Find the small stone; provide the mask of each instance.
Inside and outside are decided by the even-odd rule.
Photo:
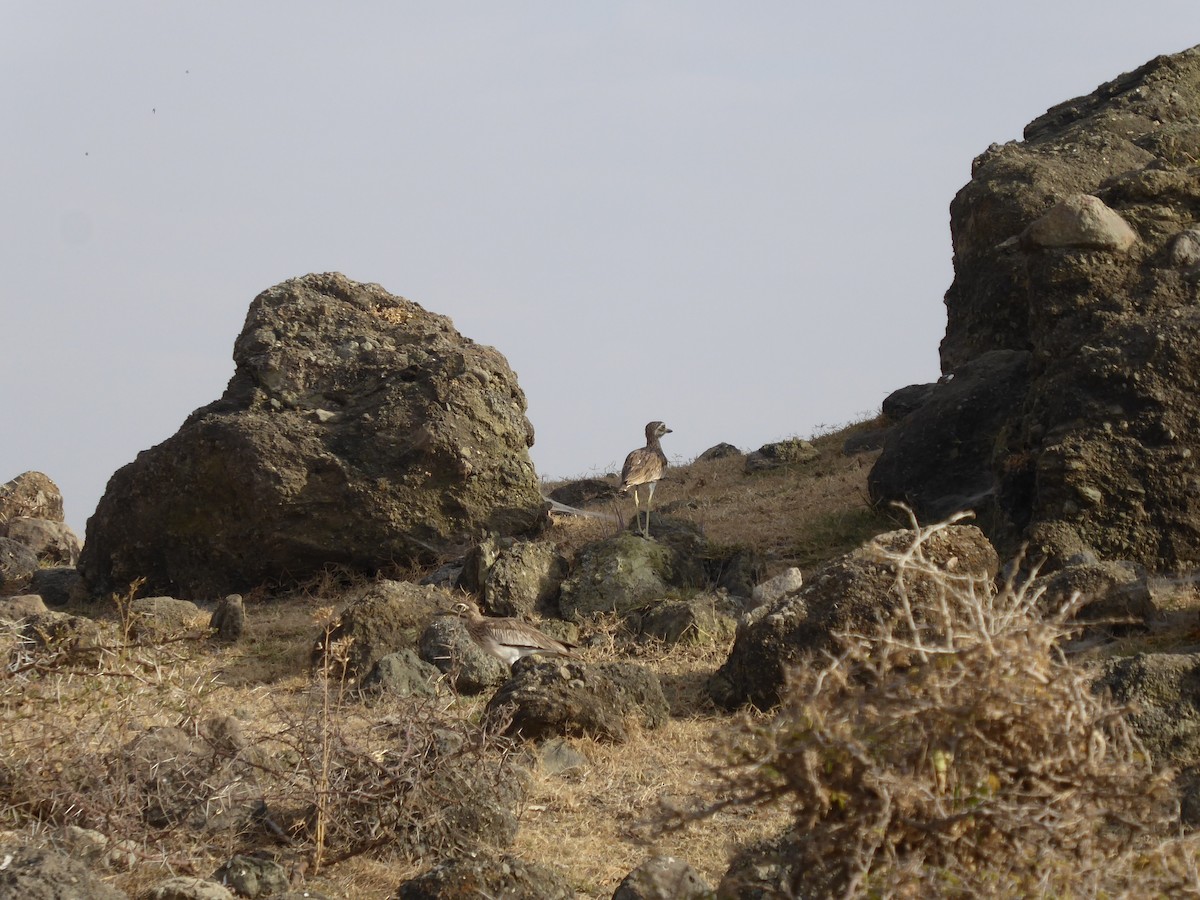
[[[1032,249],[1076,248],[1125,252],[1137,241],[1137,235],[1121,216],[1093,195],[1075,194],[1056,204],[1044,215],[1029,225],[1020,237],[1022,246]]]

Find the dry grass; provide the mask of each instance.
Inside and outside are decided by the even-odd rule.
[[[895,557],[900,608],[872,634],[844,634],[842,654],[821,666],[796,669],[779,713],[762,722],[746,721],[724,745],[723,797],[700,810],[667,817],[675,826],[736,807],[786,805],[796,824],[789,865],[797,894],[920,896],[1125,896],[1200,893],[1199,840],[1175,839],[1178,810],[1168,773],[1155,769],[1124,718],[1128,711],[1092,689],[1093,674],[1065,659],[1059,648],[1078,627],[1071,621],[1081,599],[1046,615],[1039,594],[1026,583],[994,591],[992,584],[949,575],[924,559],[923,542],[943,526],[916,531],[912,546]],[[913,576],[941,587],[936,595],[920,601],[904,589]]]

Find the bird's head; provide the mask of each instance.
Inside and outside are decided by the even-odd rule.
[[[646,429],[646,434],[647,438],[659,438],[666,434],[670,433],[673,431],[661,421],[654,421],[647,424]]]

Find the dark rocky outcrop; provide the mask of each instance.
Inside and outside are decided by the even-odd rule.
[[[732,444],[725,442],[721,442],[705,450],[698,456],[696,461],[701,462],[709,462],[728,458],[739,457],[743,455],[741,450]]]
[[[928,403],[938,405],[938,424],[920,406],[910,411],[887,442],[871,479],[875,500],[911,500],[929,517],[983,497],[987,510],[978,521],[1006,555],[1027,541],[1033,554],[1047,556],[1046,572],[1080,552],[1141,563],[1152,571],[1187,569],[1200,563],[1200,317],[1196,223],[1200,216],[1200,47],[1154,60],[1048,112],[1026,126],[1023,141],[992,146],[974,162],[972,177],[950,205],[955,277],[946,297],[947,327],[941,346],[941,368],[955,379],[934,389]],[[956,404],[950,399],[963,372],[982,380]],[[904,465],[928,460],[905,475]],[[989,358],[993,373],[978,371]]]
[[[31,577],[28,588],[31,592],[39,594],[49,606],[62,606],[67,604],[81,582],[81,577],[75,567],[57,566],[39,568]]]
[[[748,703],[763,710],[778,704],[788,668],[813,658],[822,651],[836,651],[838,632],[870,633],[878,629],[881,620],[890,619],[897,606],[897,554],[910,547],[915,536],[912,531],[895,531],[878,536],[870,542],[818,569],[799,590],[754,610],[742,623],[728,658],[709,682],[709,692],[719,705],[730,709]],[[919,568],[908,568],[903,585],[915,608],[932,599],[946,580],[970,581],[985,590],[1000,569],[998,555],[976,526],[951,525],[933,534],[921,547],[926,560],[936,576]]]
[[[614,499],[618,496],[616,486],[613,482],[596,478],[586,478],[568,482],[553,489],[546,495],[551,499],[568,506],[577,507],[598,501]]]
[[[873,502],[896,501],[905,503],[924,521],[937,521],[965,509],[974,509],[985,519],[984,511],[995,507],[1004,488],[993,469],[993,456],[996,434],[1018,406],[1028,386],[1029,352],[1002,350],[983,354],[962,366],[949,380],[933,385],[923,401],[894,428],[869,476],[869,488]]]
[[[1089,561],[1074,563],[1036,581],[1033,588],[1043,591],[1042,602],[1047,609],[1056,609],[1078,593],[1082,603],[1077,615],[1080,620],[1101,623],[1094,626],[1102,631],[1118,634],[1145,627],[1157,611],[1145,569],[1134,563],[1115,561]]]
[[[217,603],[209,619],[208,628],[218,640],[227,643],[236,643],[244,637],[246,628],[246,618],[243,597],[239,594],[230,594]]]
[[[399,561],[441,554],[486,532],[527,535],[540,529],[547,518],[528,450],[533,441],[524,395],[502,354],[461,336],[448,320],[376,285],[356,283],[337,273],[296,278],[262,292],[252,303],[234,347],[235,373],[221,398],[191,414],[177,433],[114,473],[90,523],[79,567],[93,592],[105,593],[145,576],[146,591],[207,600],[259,583],[293,583],[334,564],[371,573]]]

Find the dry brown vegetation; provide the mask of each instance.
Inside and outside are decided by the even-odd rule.
[[[947,584],[943,609],[919,632],[892,626],[882,638],[848,637],[845,655],[797,675],[787,703],[777,714],[735,718],[712,709],[702,685],[729,652],[725,644],[667,647],[630,642],[614,620],[585,627],[585,660],[633,657],[659,675],[672,710],[666,726],[615,745],[575,737],[567,742],[588,759],[584,766],[555,776],[538,767],[526,748],[485,733],[479,726],[486,697],[459,697],[444,687],[433,701],[390,700],[364,706],[336,676],[337,667],[310,671],[310,650],[336,606],[360,590],[334,574],[286,597],[247,596],[248,638],[224,648],[194,633],[137,643],[114,615],[94,648],[31,644],[10,627],[0,633],[0,730],[0,830],[63,845],[66,825],[94,828],[119,844],[105,876],[134,896],[171,873],[210,874],[233,853],[259,849],[282,861],[298,884],[336,897],[387,897],[454,843],[436,829],[439,805],[471,779],[505,784],[515,764],[531,770],[512,853],[562,873],[582,897],[608,898],[625,874],[655,851],[683,857],[715,886],[736,850],[798,822],[808,829],[796,852],[825,866],[841,892],[878,896],[1130,894],[1138,876],[1161,892],[1199,888],[1191,844],[1162,830],[1165,795],[1116,710],[1089,692],[1086,678],[1053,649],[1066,627],[1062,618],[1044,620],[1023,590]],[[898,524],[868,507],[864,482],[874,455],[842,457],[843,430],[817,438],[818,459],[772,472],[747,476],[739,458],[674,467],[656,495],[664,514],[697,522],[718,545],[754,548],[768,577],[793,564],[808,569]],[[179,729],[205,748],[203,790],[180,798],[167,781],[136,770],[126,749],[165,728]],[[557,517],[549,534],[567,553],[619,527],[606,519]],[[249,783],[268,803],[260,815],[238,817]],[[219,725],[232,714],[244,733],[231,743]],[[196,828],[185,810],[199,810],[218,827]],[[906,564],[921,565],[918,547]]]
[[[789,844],[794,889],[848,896],[1172,896],[1200,891],[1196,841],[1176,836],[1178,807],[1169,772],[1156,770],[1124,718],[1127,711],[1093,689],[1093,675],[1064,657],[1061,648],[1079,628],[1073,619],[1081,598],[1048,613],[1029,582],[1003,587],[946,573],[925,560],[921,546],[941,525],[919,530],[897,561],[900,610],[875,633],[842,635],[843,652],[820,666],[797,669],[778,713],[759,721],[746,720],[724,745],[719,773],[724,798],[703,810],[674,815],[681,824],[730,807],[787,804],[798,828]],[[909,597],[904,584],[918,575],[939,585],[938,596],[920,601]]]

